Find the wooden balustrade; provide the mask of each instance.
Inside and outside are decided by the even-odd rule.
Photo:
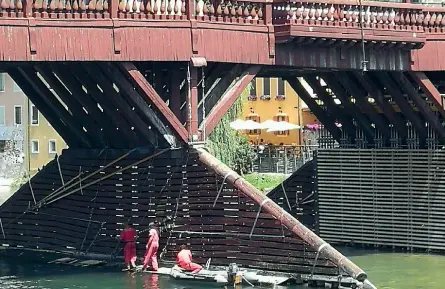
[[[23,3],[22,0],[0,0],[0,17],[3,18],[7,17],[12,18],[19,18],[24,17],[23,7]]]
[[[120,0],[118,8],[118,18],[131,18],[154,19],[187,19],[186,10],[186,1],[184,0]]]
[[[362,21],[364,28],[423,31],[426,27],[427,29],[445,27],[445,9],[440,7],[428,7],[416,4],[391,3],[383,2],[363,2],[361,8],[357,1],[328,1],[320,2],[308,0],[310,1],[290,2],[275,2],[273,8],[273,24],[292,24],[296,25],[301,24],[352,27],[358,27]]]
[[[109,18],[109,9],[108,0],[60,0],[34,0],[32,9],[33,9],[32,16],[36,18],[42,18],[75,19],[79,18],[100,19]]]
[[[195,2],[195,9],[194,18],[198,20],[240,23],[261,24],[265,23],[263,15],[265,1],[230,1],[226,0],[218,1],[207,1],[199,0]]]

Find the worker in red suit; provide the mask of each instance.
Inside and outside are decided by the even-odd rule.
[[[135,242],[136,234],[136,230],[132,227],[130,223],[126,223],[124,230],[122,231],[119,238],[125,242],[124,252],[124,256],[125,262],[127,266],[127,270],[131,270],[131,266],[133,266],[133,268],[136,268],[136,246]]]
[[[149,239],[147,244],[146,247],[147,250],[145,255],[144,262],[142,270],[146,270],[147,266],[151,262],[152,271],[158,271],[157,253],[159,246],[159,232],[155,223],[150,223],[149,226],[150,229],[149,234]]]
[[[177,255],[176,262],[179,267],[188,271],[192,271],[192,273],[197,273],[201,271],[202,270],[202,266],[198,264],[192,262],[192,254],[190,250],[188,249],[186,245],[181,245],[181,249],[179,253]]]

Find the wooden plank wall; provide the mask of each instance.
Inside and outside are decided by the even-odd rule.
[[[419,249],[429,251],[445,251],[444,235],[445,193],[443,182],[445,175],[445,150],[434,150],[368,149],[364,150],[346,149],[340,149],[330,150],[318,150],[317,161],[318,201],[319,205],[319,232],[321,237],[328,242],[340,242],[371,245],[372,246],[387,246],[395,248]]]
[[[179,246],[184,243],[189,244],[197,262],[204,263],[211,257],[213,265],[225,265],[235,262],[242,266],[268,270],[298,273],[310,273],[316,253],[300,239],[294,237],[273,218],[269,214],[260,213],[252,238],[249,237],[259,206],[228,185],[224,185],[215,207],[213,205],[223,179],[199,163],[196,156],[182,150],[178,150],[164,154],[80,191],[46,207],[42,207],[37,213],[28,213],[21,215],[33,201],[29,185],[24,186],[0,208],[0,216],[4,227],[6,239],[0,241],[12,247],[22,246],[28,248],[34,248],[54,250],[69,250],[108,255],[122,255],[122,245],[116,241],[115,236],[119,233],[123,223],[130,219],[138,230],[146,230],[149,222],[176,215],[175,228],[171,231],[161,233],[160,251],[165,250],[164,260],[173,261]],[[64,151],[59,160],[65,182],[78,174],[79,170],[91,172],[122,155],[125,151],[111,150],[102,151],[101,155],[97,150],[69,150]],[[37,201],[59,187],[61,183],[57,163],[52,161],[30,181]],[[120,167],[124,167],[151,154],[151,152],[138,151],[131,154],[111,167],[97,177],[102,177]],[[337,275],[337,269],[326,260],[319,258],[315,272],[321,274]],[[145,250],[148,232],[144,231],[138,240],[138,255],[142,256]]]

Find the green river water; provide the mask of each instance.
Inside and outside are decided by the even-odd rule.
[[[47,262],[60,257],[52,255],[36,253],[35,252],[5,251],[0,251],[0,289],[186,289],[219,289],[218,285],[193,282],[187,283],[176,281],[166,277],[148,274],[130,274],[122,272],[117,268],[80,268],[64,265],[47,264]],[[350,256],[355,263],[367,272],[370,280],[380,289],[445,289],[445,256],[392,253],[380,253],[372,251],[348,251],[344,253]]]

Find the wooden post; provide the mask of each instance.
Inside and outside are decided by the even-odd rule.
[[[25,0],[25,4],[23,8],[24,17],[27,18],[31,18],[32,16],[33,0]]]
[[[109,10],[110,18],[117,18],[117,15],[119,3],[118,1],[120,0],[108,0],[110,1],[109,6]]]
[[[194,141],[194,135],[198,136],[198,112],[197,108],[198,100],[198,86],[197,88],[198,80],[198,68],[191,66],[190,65],[190,69],[188,77],[189,79],[189,91],[186,100],[187,117],[186,126],[189,137],[189,141]]]
[[[181,105],[180,84],[180,73],[179,69],[173,69],[172,74],[171,72],[170,91],[171,92],[170,107],[171,111],[175,114],[178,119],[182,122],[181,109]]]
[[[186,7],[187,19],[191,20],[194,14],[195,6],[195,0],[187,0],[186,3]]]

